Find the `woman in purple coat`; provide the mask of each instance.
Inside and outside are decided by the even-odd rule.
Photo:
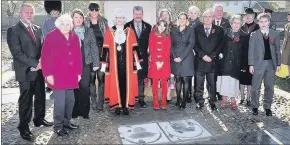
[[[53,89],[54,101],[54,130],[58,135],[63,136],[68,134],[64,128],[73,129],[79,128],[78,126],[70,123],[72,113],[75,99],[73,90],[79,87],[79,82],[81,78],[82,72],[82,57],[80,45],[80,41],[78,37],[72,30],[73,26],[72,19],[69,15],[66,14],[61,16],[55,21],[56,29],[48,33],[44,42],[41,55],[41,62],[43,74],[47,83],[49,88]]]

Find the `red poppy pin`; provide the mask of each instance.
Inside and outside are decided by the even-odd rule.
[[[215,29],[212,29],[212,33],[215,33]]]
[[[270,40],[270,42],[273,46],[275,42],[274,40]]]
[[[239,37],[234,37],[233,40],[235,42],[239,42],[240,38],[239,40]]]

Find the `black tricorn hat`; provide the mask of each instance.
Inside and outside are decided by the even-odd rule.
[[[250,14],[254,14],[256,19],[257,16],[257,13],[252,10],[254,9],[250,8],[245,8],[244,13],[241,14],[243,15]]]
[[[60,14],[62,9],[62,5],[61,1],[46,0],[45,2],[44,0],[44,6],[47,13],[48,13],[49,15],[52,10],[59,11]]]
[[[264,9],[264,13],[273,13],[274,11],[270,9],[266,8]]]

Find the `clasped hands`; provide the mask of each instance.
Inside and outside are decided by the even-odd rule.
[[[54,85],[54,77],[55,76],[51,75],[46,77],[46,81],[51,85]],[[81,79],[81,75],[78,75],[78,81],[79,83]]]
[[[204,55],[202,59],[207,62],[212,62],[212,60],[209,56],[205,55],[205,57]]]
[[[159,71],[163,66],[164,62],[156,62],[157,70]]]

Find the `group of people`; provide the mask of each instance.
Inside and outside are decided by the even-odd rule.
[[[100,6],[96,3],[91,3],[88,7],[89,12],[87,18],[79,8],[74,10],[69,14],[61,14],[61,1],[44,1],[45,8],[49,16],[44,22],[42,28],[33,24],[34,10],[32,5],[24,3],[20,9],[20,22],[8,29],[7,38],[7,43],[12,54],[15,68],[16,78],[20,85],[19,110],[20,122],[18,128],[23,139],[32,140],[33,136],[28,125],[32,117],[32,100],[34,95],[34,123],[36,127],[54,125],[54,131],[61,136],[68,135],[67,129],[76,129],[80,127],[70,122],[71,118],[83,117],[88,120],[90,107],[99,111],[103,110],[104,102],[108,103],[110,109],[115,111],[115,114],[120,115],[122,110],[124,115],[129,115],[129,110],[133,110],[137,99],[142,108],[146,108],[144,89],[145,82],[148,77],[151,81],[153,96],[153,109],[160,110],[158,92],[160,86],[162,92],[161,99],[161,109],[166,110],[167,103],[171,102],[170,91],[176,88],[177,101],[175,105],[183,109],[194,99],[197,104],[197,109],[201,110],[205,105],[204,92],[204,83],[206,78],[206,86],[209,93],[209,104],[212,111],[217,109],[215,102],[222,99],[221,108],[227,107],[227,99],[231,99],[231,105],[233,109],[237,109],[236,97],[241,93],[241,105],[246,98],[247,105],[253,105],[253,115],[258,115],[259,100],[261,84],[263,79],[265,87],[264,108],[268,117],[272,115],[270,108],[273,100],[274,90],[274,78],[275,72],[280,70],[281,58],[279,33],[273,30],[275,26],[271,20],[271,15],[267,13],[262,13],[258,15],[250,8],[246,9],[244,14],[232,16],[230,20],[223,18],[223,5],[218,5],[202,13],[196,5],[189,8],[188,13],[182,12],[177,16],[177,23],[173,22],[170,12],[165,8],[160,11],[158,20],[156,25],[152,26],[143,20],[143,9],[140,5],[133,8],[133,20],[126,23],[126,15],[123,9],[115,9],[114,26],[110,28],[106,19],[99,14]],[[53,90],[54,102],[53,124],[45,120],[45,83]],[[283,62],[289,65],[289,27],[288,25],[283,47],[286,53]],[[192,79],[194,79],[194,89],[192,92]],[[258,23],[253,22],[257,16]],[[247,98],[244,92],[247,87]]]

